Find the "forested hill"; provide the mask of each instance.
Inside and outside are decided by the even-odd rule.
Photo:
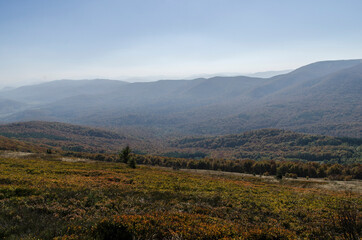
[[[279,159],[286,160],[302,160],[311,161],[334,162],[362,162],[362,138],[339,138],[327,136],[313,135],[297,133],[290,131],[274,129],[264,129],[246,132],[242,134],[205,137],[191,137],[171,141],[170,145],[175,148],[185,151],[193,150],[207,154],[212,157],[243,159],[247,158],[255,160]]]
[[[328,163],[347,163],[362,162],[362,138],[341,138],[326,136],[297,133],[291,131],[274,129],[265,129],[250,131],[241,134],[212,136],[177,137],[161,138],[151,135],[144,135],[132,136],[131,132],[122,134],[109,130],[76,125],[53,122],[35,122],[23,122],[0,125],[0,136],[8,137],[47,148],[52,148],[65,151],[96,153],[118,153],[123,146],[130,145],[135,153],[147,154],[170,157],[199,159],[203,157],[225,159],[280,160],[318,161]]]
[[[160,129],[169,133],[195,135],[215,135],[240,133],[254,129],[273,128],[303,132],[339,136],[362,137],[362,125],[361,121],[362,111],[362,60],[339,60],[318,62],[304,66],[289,73],[268,78],[257,78],[241,76],[202,78],[191,80],[163,80],[152,82],[127,83],[119,81],[102,80],[76,81],[56,81],[4,91],[0,92],[0,122],[14,122],[35,120],[63,122],[93,126],[118,128],[123,127],[132,127],[154,129]]]
[[[70,124],[55,122],[33,121],[28,122],[22,122],[0,125],[0,135],[5,137],[18,139],[19,140],[33,143],[47,147],[53,147],[68,151],[87,152],[114,152],[122,146],[128,143],[136,144],[134,138],[126,137],[115,132],[98,128]]]
[[[340,138],[302,134],[284,130],[270,129],[257,130],[235,135],[200,137],[193,137],[177,139],[159,139],[146,137],[137,139],[123,136],[111,131],[61,123],[33,122],[26,122],[0,126],[0,149],[0,155],[13,154],[1,150],[8,150],[18,152],[40,153],[42,156],[46,155],[50,158],[60,155],[66,157],[70,156],[105,161],[119,161],[119,153],[122,148],[129,144],[133,152],[135,159],[138,164],[154,165],[170,167],[229,171],[234,172],[265,174],[275,175],[280,167],[283,174],[291,173],[297,176],[324,177],[328,176],[334,179],[343,179],[344,177],[361,179],[362,147],[362,139],[348,138]],[[322,171],[320,175],[318,169]]]
[[[2,136],[0,136],[0,151],[4,151],[23,152],[34,152],[38,153],[47,151],[45,147],[41,147],[35,144],[28,143],[14,139],[12,139]]]

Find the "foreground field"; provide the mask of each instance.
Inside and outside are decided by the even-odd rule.
[[[0,158],[0,238],[10,239],[146,239],[357,239],[361,235],[362,199],[360,192],[333,191],[316,187],[316,183],[310,184],[306,181],[272,181],[257,177],[230,175],[203,174],[140,166],[135,169],[129,168],[123,163],[62,161],[50,156],[47,160],[30,156],[14,157]]]

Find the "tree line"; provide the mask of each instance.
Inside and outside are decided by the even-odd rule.
[[[150,155],[141,155],[132,153],[130,149],[124,148],[120,154],[98,154],[74,152],[70,152],[64,153],[64,155],[78,157],[83,157],[101,161],[122,162],[129,164],[132,168],[136,164],[169,167],[176,169],[198,169],[222,171],[243,173],[268,176],[288,177],[293,178],[301,177],[320,178],[328,178],[334,180],[341,180],[362,179],[362,164],[358,163],[347,164],[310,162],[296,161],[264,160],[260,161],[249,159],[234,160],[205,158],[201,159],[194,159],[178,158]],[[125,153],[128,157],[124,158]]]
[[[215,170],[253,174],[258,175],[274,175],[280,177],[290,177],[294,178],[299,177],[324,178],[339,180],[362,179],[362,164],[357,163],[344,165],[340,164],[320,163],[316,162],[286,161],[265,160],[259,161],[249,159],[237,160],[213,159],[205,158],[200,160],[190,159],[171,158],[165,157],[140,155],[136,155],[135,157],[137,164],[153,165],[169,167],[176,169],[184,168],[189,169],[196,169]]]

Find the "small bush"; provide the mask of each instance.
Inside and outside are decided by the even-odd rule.
[[[342,233],[344,239],[353,240],[359,240],[359,237],[362,232],[362,222],[360,214],[359,216],[358,206],[356,202],[352,200],[350,196],[347,196],[345,200],[340,200],[335,210],[336,212],[336,216],[333,220],[337,230],[341,233]]]
[[[92,229],[92,235],[98,240],[120,240],[118,239],[127,240],[132,240],[133,238],[132,234],[128,231],[126,226],[121,222],[112,222],[105,220],[103,220],[94,227]]]

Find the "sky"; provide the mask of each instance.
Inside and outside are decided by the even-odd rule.
[[[0,0],[0,86],[15,86],[59,79],[83,79],[102,78],[138,81],[161,79],[175,79],[206,75],[250,73],[277,70],[293,69],[313,62],[325,60],[362,58],[362,0],[275,0],[96,0]]]

